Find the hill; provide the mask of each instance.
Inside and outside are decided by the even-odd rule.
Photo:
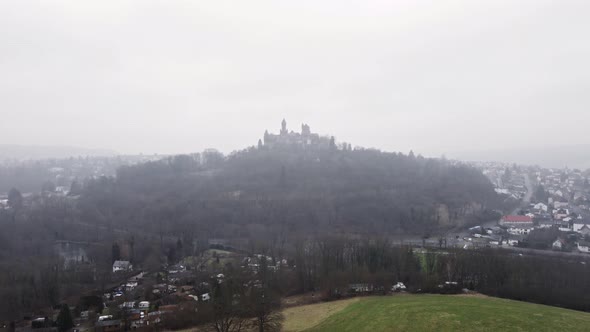
[[[284,313],[286,318],[284,331],[320,331],[324,332],[335,331],[484,331],[502,331],[506,330],[517,331],[587,331],[590,323],[590,314],[559,308],[502,299],[474,296],[414,295],[364,298],[357,301],[346,300],[341,307],[336,303],[325,303],[286,309]],[[325,317],[308,320],[307,316],[310,311],[317,313],[325,313]]]
[[[347,233],[403,233],[426,234],[438,229],[480,222],[480,218],[496,218],[488,212],[500,204],[489,180],[476,169],[439,160],[372,150],[272,149],[263,147],[244,150],[226,157],[213,151],[198,154],[178,156],[156,162],[121,168],[114,179],[102,179],[88,183],[80,205],[87,220],[100,222],[101,216],[110,215],[117,224],[162,232],[159,222],[164,221],[170,235],[177,236],[197,227],[202,236],[232,238],[273,238],[273,233],[306,234],[324,231]]]

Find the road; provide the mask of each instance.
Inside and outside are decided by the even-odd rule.
[[[527,208],[531,201],[532,197],[534,193],[534,187],[528,173],[525,173],[523,176],[525,184],[527,191],[523,198],[521,203],[518,207],[514,209],[511,214],[514,215],[518,214],[519,210],[523,208]],[[449,242],[449,244],[462,247],[467,244],[468,246],[471,242],[463,240],[465,238],[471,237],[471,232],[466,229],[462,230],[457,230],[445,235]],[[484,228],[489,228],[493,227],[498,226],[498,220],[492,220],[487,222],[480,225]]]
[[[534,192],[534,188],[531,181],[528,173],[525,173],[524,176],[525,181],[525,185],[527,189],[527,193],[526,193],[524,198],[523,199],[523,203],[530,204]]]

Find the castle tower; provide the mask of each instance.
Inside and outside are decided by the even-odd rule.
[[[309,125],[305,124],[302,124],[302,130],[301,134],[304,136],[307,136],[311,135],[311,131]]]
[[[283,119],[282,122],[282,128],[280,132],[280,135],[287,135],[288,133],[287,127],[287,123],[285,119]]]

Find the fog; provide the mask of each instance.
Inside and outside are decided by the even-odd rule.
[[[358,145],[392,151],[416,151],[435,156],[456,151],[590,144],[587,128],[590,118],[590,65],[590,44],[585,43],[590,26],[587,16],[590,3],[583,1],[321,1],[48,1],[21,1],[0,1],[0,142],[8,144],[35,145],[69,145],[116,150],[121,153],[181,153],[215,147],[225,152],[256,144],[266,128],[277,133],[282,119],[286,117],[290,129],[299,130],[302,122],[310,124],[312,130]]]

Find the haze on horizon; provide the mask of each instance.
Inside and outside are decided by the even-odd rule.
[[[116,150],[121,153],[176,153],[200,151],[211,146],[227,152],[255,144],[266,129],[276,133],[284,117],[292,130],[300,130],[301,123],[309,124],[313,132],[334,135],[340,140],[390,151],[415,151],[434,156],[457,151],[489,150],[509,147],[552,146],[590,144],[586,126],[590,121],[590,65],[590,44],[583,42],[590,28],[590,3],[581,1],[404,1],[115,1],[109,2],[51,1],[4,1],[0,5],[0,141],[5,144],[78,146]]]

